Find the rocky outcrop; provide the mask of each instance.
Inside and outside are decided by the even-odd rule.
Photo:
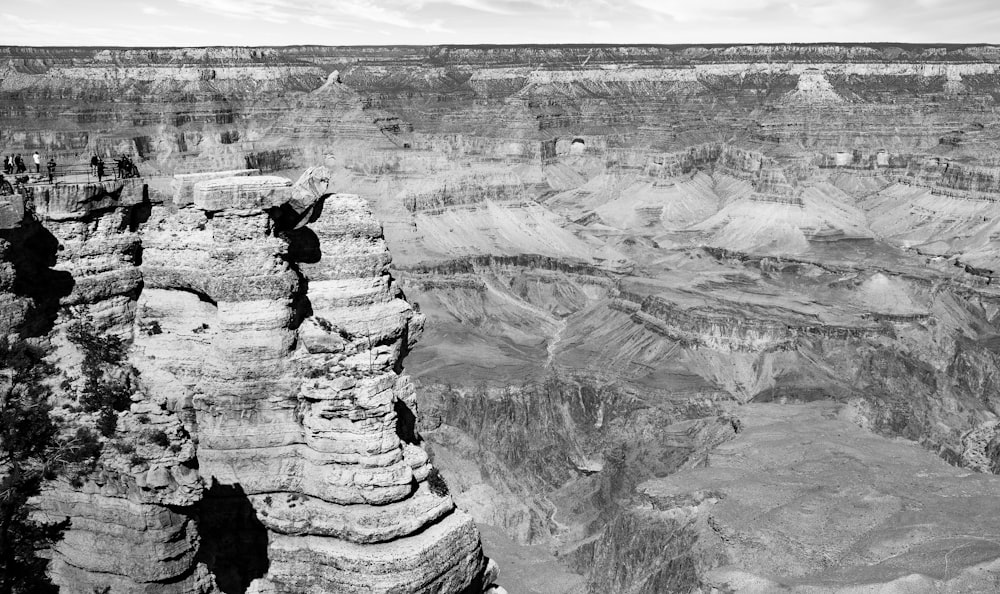
[[[157,593],[204,594],[215,591],[214,582],[206,566],[198,562],[199,536],[193,511],[202,494],[193,441],[176,414],[165,407],[164,399],[151,398],[133,385],[131,409],[114,416],[118,426],[92,445],[102,451],[89,473],[49,483],[37,499],[38,514],[54,522],[67,521],[62,539],[51,549],[50,577],[63,592],[88,594],[97,590]],[[79,360],[87,355],[65,339],[64,329],[84,318],[98,332],[129,339],[142,279],[138,268],[141,248],[137,231],[149,208],[143,183],[109,182],[102,183],[35,187],[27,196],[14,195],[26,216],[3,232],[5,314],[2,320],[2,334],[52,345],[50,357],[65,376],[59,387],[56,412],[67,443],[79,445],[94,426],[94,414],[81,411],[73,390],[80,382]],[[128,369],[117,369],[111,375],[128,375]]]
[[[437,214],[458,208],[479,205],[489,202],[518,204],[525,202],[527,198],[523,181],[511,174],[500,174],[493,176],[466,176],[455,179],[436,180],[425,188],[414,188],[403,193],[399,198],[408,210],[415,212],[419,211]]]
[[[141,180],[39,187],[28,197],[14,196],[3,234],[4,335],[47,337],[55,346],[54,357],[69,378],[62,389],[72,389],[82,353],[60,331],[83,317],[98,332],[116,335],[132,344],[130,361],[138,374],[129,409],[117,415],[117,426],[97,441],[102,452],[89,473],[49,484],[38,501],[40,513],[51,521],[70,520],[63,539],[51,550],[51,579],[66,592],[117,591],[177,594],[221,592],[481,592],[493,588],[498,569],[483,556],[477,530],[468,515],[458,510],[420,444],[414,386],[401,371],[401,361],[421,333],[424,318],[412,310],[388,272],[390,260],[380,227],[362,198],[325,193],[328,171],[319,167],[296,185],[284,178],[245,174],[177,179],[175,203],[151,204]],[[68,432],[95,422],[69,400],[61,413]]]
[[[823,324],[786,312],[782,318],[771,317],[765,309],[742,304],[737,308],[743,311],[737,313],[735,305],[719,303],[710,310],[684,306],[656,296],[642,297],[624,291],[623,296],[612,301],[609,307],[629,314],[634,322],[685,346],[696,347],[702,346],[722,350],[769,351],[794,349],[799,341],[810,337],[836,340],[874,338],[891,331],[885,327],[861,320],[854,326]]]
[[[142,280],[138,265],[141,251],[138,229],[149,208],[144,185],[140,180],[110,181],[94,184],[74,184],[38,187],[28,195],[28,203],[53,243],[56,257],[53,271],[72,280],[72,291],[59,300],[60,307],[84,307],[99,328],[124,337],[130,334],[135,302],[142,285]]]
[[[199,182],[217,179],[240,176],[259,175],[260,171],[256,169],[246,169],[242,170],[211,172],[207,172],[175,175],[172,180],[171,189],[173,190],[172,199],[173,204],[177,206],[185,206],[193,203],[194,197],[194,186]]]
[[[414,428],[416,410],[413,386],[399,371],[399,362],[419,334],[423,318],[412,311],[387,272],[389,258],[378,224],[359,197],[336,195],[321,198],[323,214],[311,227],[282,228],[272,215],[292,198],[292,182],[269,177],[233,177],[197,183],[193,203],[180,217],[156,214],[144,231],[146,246],[143,268],[148,280],[138,324],[156,324],[163,332],[137,341],[148,359],[170,375],[157,380],[163,392],[182,385],[195,410],[201,472],[206,481],[240,488],[269,534],[267,573],[250,587],[255,592],[396,591],[462,591],[490,585],[476,530],[471,522],[437,486]],[[184,241],[174,242],[178,223],[184,226]]]
[[[706,586],[702,576],[725,561],[725,557],[701,540],[712,541],[712,533],[706,517],[711,517],[699,508],[710,506],[698,499],[709,499],[711,495],[699,493],[686,502],[678,502],[667,513],[651,505],[629,510],[619,515],[605,530],[601,536],[574,554],[574,561],[588,576],[587,591],[596,594],[602,592],[625,592],[639,594],[653,594],[663,592],[696,592]]]
[[[194,509],[203,496],[203,483],[199,475],[194,443],[175,413],[166,409],[162,400],[137,396],[130,410],[120,416],[115,436],[104,441],[103,452],[95,470],[75,484],[63,480],[50,484],[39,499],[39,508],[46,518],[53,521],[69,518],[70,522],[60,541],[53,546],[50,576],[61,592],[87,594],[95,591],[188,594],[205,594],[217,592],[213,575],[199,558],[200,536]]]

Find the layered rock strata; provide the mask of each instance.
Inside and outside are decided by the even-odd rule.
[[[131,409],[120,415],[116,435],[106,440],[96,471],[88,474],[78,486],[63,480],[49,485],[39,499],[39,506],[45,517],[53,522],[69,517],[70,523],[60,540],[54,545],[49,570],[52,581],[66,594],[90,594],[95,591],[130,592],[149,594],[207,594],[217,592],[214,576],[198,557],[201,539],[194,509],[203,496],[203,484],[198,472],[194,443],[175,413],[164,408],[163,401],[136,397]]]
[[[387,273],[389,258],[379,226],[363,201],[354,196],[330,195],[322,205],[323,215],[312,227],[282,228],[272,215],[293,199],[293,184],[278,177],[234,177],[200,182],[194,186],[193,204],[170,216],[157,211],[145,230],[144,291],[139,324],[156,324],[163,332],[137,340],[148,361],[139,369],[155,366],[168,372],[155,380],[165,393],[180,387],[186,395],[176,405],[193,404],[199,440],[199,465],[205,481],[240,487],[269,533],[267,573],[251,585],[252,592],[454,592],[487,587],[491,582],[472,521],[428,478],[433,471],[415,433],[415,401],[412,383],[398,372],[400,360],[419,333],[423,319],[410,308]]]
[[[91,473],[49,484],[38,499],[39,513],[51,521],[69,520],[64,537],[51,551],[50,576],[63,592],[89,594],[94,591],[196,594],[215,592],[503,592],[494,586],[498,568],[483,556],[477,531],[469,516],[457,509],[419,442],[414,386],[401,371],[401,361],[422,331],[424,317],[414,312],[388,273],[390,258],[379,225],[362,198],[321,193],[326,170],[315,170],[299,184],[247,171],[176,179],[176,202],[153,205],[141,180],[35,187],[31,195],[8,198],[0,237],[3,335],[44,339],[53,345],[53,360],[68,377],[62,390],[75,386],[82,353],[61,331],[84,318],[97,332],[132,341],[131,360],[138,374],[129,409],[117,415],[117,430],[98,440],[102,450]],[[94,425],[96,416],[67,401],[57,409],[67,430]]]
[[[130,334],[135,302],[143,283],[138,266],[141,250],[138,227],[149,208],[144,186],[138,179],[90,184],[71,184],[34,187],[26,197],[28,209],[42,225],[41,236],[32,246],[27,246],[26,253],[39,254],[39,250],[45,250],[54,274],[61,276],[70,288],[69,294],[39,295],[43,299],[57,298],[59,307],[81,307],[91,316],[99,329],[124,337]]]
[[[203,494],[191,436],[162,400],[135,393],[130,409],[118,415],[116,433],[100,440],[101,453],[93,471],[74,480],[61,479],[47,485],[35,503],[42,518],[55,522],[67,521],[63,535],[50,552],[50,577],[62,592],[88,594],[98,591],[193,594],[215,592],[213,579],[205,565],[198,562],[199,534],[192,510]],[[0,320],[0,335],[50,344],[51,358],[64,375],[64,386],[78,385],[80,351],[65,339],[62,330],[84,317],[100,332],[129,338],[142,281],[138,267],[141,248],[137,228],[148,210],[143,183],[121,182],[37,187],[31,193],[8,198],[23,216],[6,220],[0,234],[3,239],[3,316]],[[80,441],[76,429],[94,428],[94,414],[81,412],[70,391],[59,390],[54,414],[66,432],[62,439],[70,443]]]

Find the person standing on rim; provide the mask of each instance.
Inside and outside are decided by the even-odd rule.
[[[36,173],[40,173],[41,158],[39,152],[36,150],[33,155],[33,162],[35,166],[36,170]]]
[[[50,185],[54,180],[54,176],[57,165],[54,157],[50,155],[50,157],[47,163],[48,177]]]
[[[105,171],[105,165],[103,159],[99,158],[96,165],[96,171],[99,183],[101,181]]]

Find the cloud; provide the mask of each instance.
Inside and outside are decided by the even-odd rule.
[[[517,10],[511,6],[511,2],[491,0],[427,0],[416,4],[428,5],[429,4],[436,4],[461,8],[494,14],[507,15],[511,15],[518,14]]]
[[[372,0],[338,0],[328,3],[311,0],[178,0],[178,2],[227,17],[263,21],[279,24],[289,24],[298,23],[336,30],[342,27],[350,28],[362,23],[385,25],[405,29],[418,29],[430,32],[448,32],[441,19],[423,20],[413,14],[415,8],[421,7],[425,2],[379,2]],[[453,2],[476,4],[487,0],[447,0]]]
[[[768,12],[776,8],[778,4],[789,4],[789,2],[777,0],[631,0],[637,8],[666,16],[680,23],[728,20],[742,20],[752,15]]]
[[[189,5],[203,10],[229,17],[242,19],[259,20],[280,24],[289,22],[291,16],[296,15],[296,9],[301,10],[304,6],[295,6],[299,4],[309,4],[305,2],[295,2],[291,0],[177,0],[181,4]]]
[[[866,2],[846,0],[838,3],[815,3],[799,11],[804,18],[815,24],[822,24],[833,25],[851,23],[868,17],[873,10],[872,6]]]
[[[183,45],[239,44],[260,45],[325,43],[336,44],[592,43],[723,43],[840,41],[959,42],[1000,42],[1000,1],[996,0],[136,0],[130,11],[94,10],[75,0],[45,0],[44,16],[35,0],[20,0],[0,6],[0,29],[6,34],[2,43],[89,45],[101,43]]]
[[[339,13],[348,17],[353,17],[360,20],[403,28],[412,28],[435,32],[443,32],[447,31],[440,19],[429,22],[422,22],[398,9],[381,6],[370,0],[339,0],[334,8],[329,9],[334,13]],[[381,4],[394,4],[389,1]]]
[[[479,13],[510,17],[544,14],[549,18],[565,21],[581,18],[586,21],[597,20],[595,10],[606,10],[624,7],[606,0],[338,0],[331,2],[316,0],[176,0],[180,3],[230,18],[263,21],[284,25],[297,23],[336,30],[342,27],[356,29],[364,24],[388,26],[387,34],[391,34],[391,28],[417,30],[432,33],[455,33],[467,19],[459,18],[460,12],[465,15]]]
[[[115,29],[106,27],[89,27],[76,24],[56,21],[31,19],[8,13],[0,14],[0,27],[5,33],[5,43],[14,44],[28,44],[37,43],[39,40],[77,38],[81,36],[93,38],[110,38],[115,35]]]

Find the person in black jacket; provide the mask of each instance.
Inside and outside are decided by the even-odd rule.
[[[56,162],[51,155],[47,163],[47,167],[49,182],[50,184],[53,183],[55,171],[57,166]]]
[[[101,181],[104,175],[105,171],[105,165],[103,159],[98,159],[96,167],[98,181]]]

